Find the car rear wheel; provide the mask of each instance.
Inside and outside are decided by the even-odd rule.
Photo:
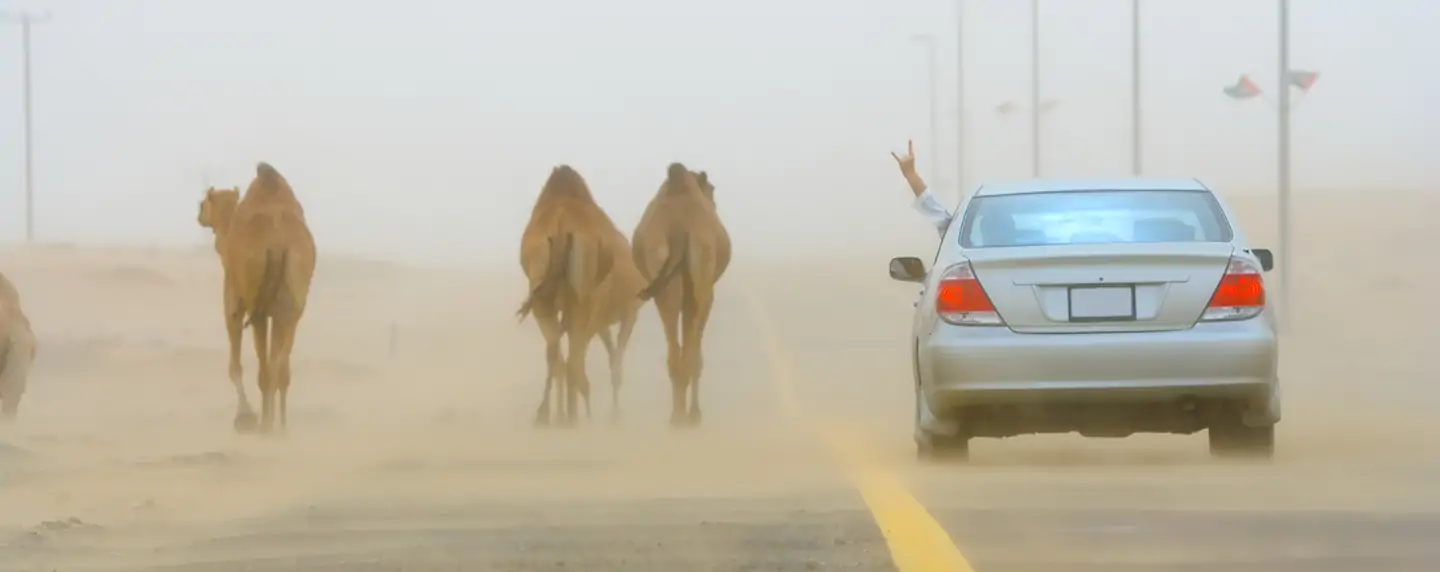
[[[1245,425],[1238,419],[1231,419],[1211,426],[1208,430],[1209,451],[1213,457],[1270,459],[1274,452],[1274,425],[1254,427]]]
[[[969,436],[947,436],[928,434],[917,444],[917,457],[923,461],[948,462],[969,460]]]

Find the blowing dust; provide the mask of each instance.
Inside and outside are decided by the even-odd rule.
[[[1205,456],[1202,436],[1139,436],[1116,441],[1051,435],[977,442],[972,467],[916,467],[910,442],[911,382],[905,347],[915,287],[888,281],[883,271],[888,256],[927,253],[875,253],[840,264],[759,263],[736,252],[736,271],[722,282],[706,348],[705,426],[687,431],[667,428],[670,392],[664,364],[664,340],[652,306],[645,306],[628,356],[618,415],[610,410],[611,384],[602,351],[591,351],[592,420],[575,430],[530,426],[543,386],[543,346],[534,323],[516,324],[513,311],[526,290],[519,268],[490,271],[418,268],[328,255],[323,251],[296,347],[289,436],[266,438],[231,433],[234,400],[227,381],[219,263],[212,251],[116,249],[57,245],[3,250],[4,271],[20,288],[40,339],[40,354],[19,420],[0,434],[0,544],[28,551],[26,563],[135,567],[183,564],[202,551],[210,558],[317,550],[248,536],[245,545],[214,542],[259,527],[280,537],[285,531],[325,529],[344,516],[345,530],[372,526],[420,531],[443,525],[493,529],[565,520],[605,525],[645,516],[654,502],[727,503],[733,513],[746,510],[742,499],[785,499],[811,510],[854,505],[847,476],[806,431],[813,420],[844,424],[873,451],[874,462],[909,475],[918,489],[970,478],[953,497],[982,505],[1011,482],[1133,478],[1158,471],[1175,480],[1218,465]],[[1284,337],[1282,377],[1286,399],[1276,462],[1270,467],[1204,474],[1209,483],[1232,493],[1260,473],[1270,486],[1306,490],[1325,484],[1333,493],[1293,494],[1271,503],[1373,503],[1382,498],[1417,500],[1420,488],[1374,487],[1376,473],[1437,452],[1435,363],[1427,351],[1437,340],[1427,318],[1437,309],[1426,287],[1438,278],[1426,261],[1440,234],[1416,214],[1435,211],[1437,199],[1416,195],[1299,193],[1292,307],[1295,329]],[[1276,248],[1269,197],[1231,197],[1255,245]],[[788,370],[798,413],[781,404],[776,368]],[[757,310],[768,318],[778,347],[768,347],[752,317]],[[245,334],[246,388],[256,397],[253,350]],[[1143,506],[1146,499],[1118,494],[1087,502]],[[1188,503],[1219,503],[1200,486]],[[352,548],[356,542],[339,536],[315,541]]]

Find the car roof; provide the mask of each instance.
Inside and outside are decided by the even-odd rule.
[[[984,183],[975,191],[974,196],[985,196],[1053,192],[1107,190],[1157,190],[1210,191],[1210,189],[1197,179],[1177,179],[1133,177],[1129,178],[1099,179],[1024,179]]]

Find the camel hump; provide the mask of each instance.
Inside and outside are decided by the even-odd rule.
[[[583,185],[583,178],[576,169],[567,164],[563,164],[553,168],[550,180],[560,187],[573,187],[579,185]]]
[[[588,187],[584,179],[577,170],[566,164],[562,164],[554,168],[541,191],[542,202],[546,197],[567,197],[592,200]]]
[[[273,182],[278,180],[282,177],[273,166],[266,162],[258,162],[256,169],[257,177],[263,181],[268,182]]]

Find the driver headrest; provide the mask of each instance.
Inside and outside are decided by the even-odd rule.
[[[1133,235],[1135,241],[1159,241],[1163,242],[1180,241],[1194,241],[1196,236],[1196,229],[1180,220],[1172,218],[1157,218],[1138,219],[1133,226]]]

